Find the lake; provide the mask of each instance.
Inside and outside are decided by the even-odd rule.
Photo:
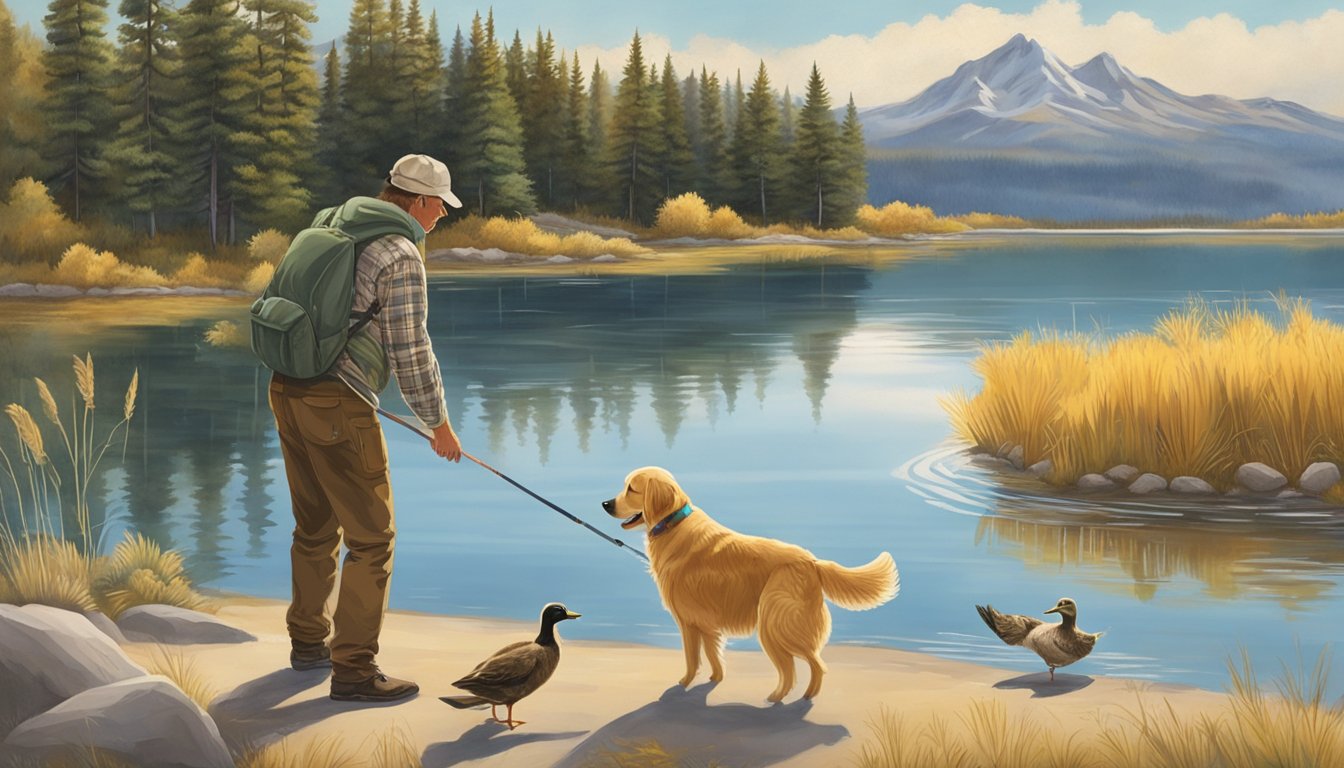
[[[1216,304],[1244,299],[1273,314],[1272,291],[1310,299],[1317,315],[1344,322],[1344,235],[1312,237],[1011,236],[932,241],[912,247],[909,259],[847,258],[840,263],[765,257],[702,275],[538,278],[437,276],[432,279],[430,324],[453,418],[466,449],[561,507],[638,547],[600,508],[634,467],[653,464],[672,470],[698,506],[732,529],[804,545],[820,557],[855,566],[889,550],[901,568],[902,595],[879,609],[858,614],[833,607],[833,642],[889,646],[1027,671],[1044,669],[1033,653],[1001,644],[978,619],[975,603],[1037,615],[1066,595],[1078,601],[1082,628],[1107,633],[1094,654],[1068,671],[1180,682],[1218,690],[1227,683],[1226,662],[1245,649],[1264,678],[1303,657],[1309,665],[1340,632],[1344,593],[1344,514],[1306,501],[1246,509],[1241,503],[1103,500],[1046,494],[1040,486],[1001,479],[969,462],[953,441],[940,397],[979,386],[970,366],[980,344],[1042,327],[1115,334],[1145,328],[1195,293]],[[0,335],[0,392],[36,410],[35,374],[69,397],[69,354],[94,351],[102,411],[117,411],[132,368],[139,366],[141,397],[123,463],[119,444],[94,490],[96,515],[108,518],[109,541],[129,526],[183,551],[195,580],[208,587],[279,598],[289,596],[289,496],[262,372],[245,350],[212,348],[201,338],[214,319],[242,319],[245,308],[227,301],[165,326],[153,300],[111,305],[132,316],[92,332],[48,303],[0,304],[10,321]],[[566,636],[680,645],[642,562],[568,521],[476,465],[444,463],[415,434],[386,422],[399,530],[390,605],[399,609],[533,620],[544,603],[558,599],[585,616],[564,629]],[[1344,666],[1336,659],[1332,692],[1344,693]],[[405,415],[393,387],[383,404]]]

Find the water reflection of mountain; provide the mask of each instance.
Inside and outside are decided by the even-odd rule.
[[[1303,609],[1309,603],[1327,600],[1344,566],[1344,523],[1324,516],[1312,523],[1294,515],[1278,519],[1234,521],[1232,513],[1221,513],[1202,521],[1171,520],[1141,525],[1131,519],[1117,520],[1096,514],[1089,523],[1068,522],[1065,514],[1022,508],[1003,514],[980,517],[976,532],[976,544],[1011,554],[1030,566],[1077,571],[1090,568],[1123,576],[1133,594],[1141,600],[1151,599],[1162,587],[1182,578],[1198,580],[1208,596],[1220,599],[1269,598],[1290,609]]]
[[[827,383],[842,340],[856,326],[858,294],[869,289],[868,269],[829,267],[812,270],[754,268],[709,275],[575,280],[505,279],[437,282],[431,296],[430,322],[452,412],[459,414],[471,399],[479,402],[491,449],[498,452],[511,430],[520,444],[536,441],[544,462],[564,403],[572,409],[582,451],[596,429],[613,430],[626,442],[635,404],[644,391],[669,446],[674,442],[693,399],[703,400],[712,420],[720,406],[733,411],[746,376],[754,378],[756,398],[764,399],[767,383],[783,360],[798,359],[804,375],[798,383],[811,400],[814,418],[820,420]]]

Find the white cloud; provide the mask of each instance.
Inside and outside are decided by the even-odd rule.
[[[1070,65],[1079,65],[1102,51],[1108,52],[1137,75],[1150,77],[1184,94],[1215,93],[1239,98],[1270,97],[1298,102],[1315,109],[1344,117],[1344,44],[1344,11],[1332,9],[1308,21],[1289,21],[1250,29],[1243,21],[1226,13],[1195,19],[1179,29],[1164,33],[1150,20],[1132,12],[1118,12],[1101,24],[1084,24],[1079,2],[1047,0],[1027,13],[1010,13],[967,2],[943,17],[928,15],[914,23],[893,23],[873,35],[832,36],[806,45],[780,49],[752,49],[731,40],[698,35],[683,50],[671,51],[674,65],[681,78],[704,65],[729,81],[740,68],[745,88],[750,86],[758,61],[763,60],[777,89],[789,86],[794,94],[802,94],[812,62],[817,61],[835,104],[842,105],[851,92],[860,107],[907,100],[969,59],[980,58],[1018,32],[1035,39]],[[617,82],[628,49],[578,48],[586,72],[590,72],[595,55]],[[660,63],[671,48],[668,39],[655,34],[644,36],[646,62]]]

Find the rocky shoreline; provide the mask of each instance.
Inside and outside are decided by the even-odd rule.
[[[1235,474],[1236,485],[1223,495],[1231,496],[1288,499],[1322,496],[1341,480],[1341,469],[1336,463],[1323,461],[1311,463],[1293,485],[1282,472],[1262,462],[1251,462],[1240,465]],[[1078,478],[1072,487],[1083,493],[1126,492],[1136,495],[1147,495],[1164,492],[1184,496],[1213,496],[1220,492],[1204,478],[1189,476],[1169,478],[1125,464],[1118,464],[1101,473],[1087,473]],[[1006,444],[996,452],[972,448],[972,461],[977,465],[996,470],[1022,473],[1055,487],[1046,480],[1055,467],[1048,458],[1025,467],[1023,446]]]
[[[172,296],[252,296],[246,291],[213,287],[203,287],[185,286],[170,288],[159,286],[119,287],[109,288],[97,287],[82,289],[73,286],[53,284],[12,283],[0,287],[0,298],[54,298],[99,297]]]

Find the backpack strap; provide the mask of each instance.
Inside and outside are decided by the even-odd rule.
[[[379,300],[375,298],[369,307],[361,312],[352,311],[349,318],[357,321],[349,328],[348,337],[353,337],[378,315],[382,308]]]

